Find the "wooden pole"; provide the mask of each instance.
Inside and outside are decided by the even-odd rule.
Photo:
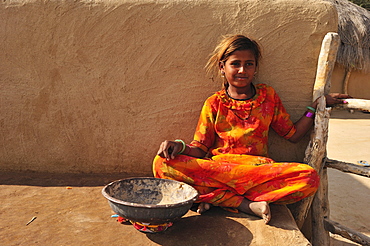
[[[326,101],[324,95],[318,99],[318,105],[316,111],[315,122],[314,127],[308,147],[306,149],[305,155],[304,162],[309,164],[312,167],[318,172],[320,173],[323,167],[323,161],[326,156],[326,147],[328,136],[328,128],[331,108],[326,108]]]
[[[328,190],[327,173],[326,168],[324,168],[326,155],[326,147],[328,136],[328,127],[330,116],[330,108],[326,108],[326,101],[324,96],[321,96],[318,101],[318,105],[316,113],[314,130],[311,137],[311,140],[306,150],[305,162],[314,167],[320,176],[320,185],[315,196],[310,198],[307,202],[307,211],[309,210],[312,202],[311,210],[312,210],[311,216],[312,220],[312,235],[311,242],[313,246],[330,245],[330,239],[329,232],[325,230],[324,223],[324,218],[329,218],[329,206],[327,190]]]
[[[316,246],[330,245],[330,236],[328,231],[326,230],[324,220],[325,219],[329,218],[330,213],[328,195],[328,185],[327,168],[324,167],[320,175],[321,180],[320,181],[320,186],[312,202],[312,236],[311,241],[312,245]]]
[[[352,241],[360,244],[361,245],[368,245],[370,246],[370,237],[367,236],[363,234],[353,230],[338,223],[329,219],[324,219],[325,228],[332,233],[337,234]]]
[[[338,49],[340,41],[339,34],[332,32],[326,34],[323,40],[320,53],[319,55],[317,72],[316,73],[313,96],[313,100],[314,102],[317,98],[326,94],[330,91],[330,84],[332,72],[335,64]]]
[[[325,162],[323,161],[326,156],[326,149],[328,134],[328,127],[330,115],[330,109],[326,107],[326,101],[324,96],[329,93],[331,81],[332,72],[335,64],[337,52],[339,47],[340,39],[338,33],[328,33],[325,37],[323,41],[319,58],[317,71],[313,95],[313,102],[319,97],[315,123],[314,132],[312,133],[311,140],[306,151],[305,161],[316,170],[320,174],[321,182],[317,193],[312,200],[313,201],[312,212],[312,237],[311,241],[314,246],[319,245],[330,245],[330,237],[329,233],[324,226],[324,218],[329,218],[328,193],[327,172],[324,168]],[[306,210],[310,209],[310,205],[308,202]]]
[[[311,139],[306,151],[305,162],[314,168],[320,175],[324,165],[323,161],[326,156],[326,147],[328,131],[328,124],[330,116],[330,109],[326,109],[326,101],[324,95],[328,93],[330,89],[330,85],[331,75],[335,64],[337,51],[339,46],[339,34],[331,32],[326,34],[323,40],[319,57],[313,93],[313,101],[319,98],[318,102],[318,106],[315,119],[315,125],[313,133],[311,135]],[[313,197],[309,197],[296,204],[292,210],[298,226],[301,228],[307,215],[313,201]],[[315,231],[319,231],[320,235],[313,235],[313,241],[329,241],[329,235],[321,222],[319,226]],[[323,216],[327,213],[323,211],[319,212],[317,208],[311,216],[316,217],[312,220],[317,222],[320,216]],[[327,184],[321,184],[320,187],[324,193],[327,188]],[[322,175],[326,175],[325,171]],[[323,220],[324,216],[320,218]],[[317,240],[317,238],[324,238]]]
[[[345,77],[343,82],[343,86],[342,90],[344,94],[348,94],[348,88],[349,80],[352,70],[352,68],[348,68],[350,69],[346,69]]]
[[[355,174],[370,178],[370,167],[361,166],[354,164],[340,161],[329,159],[327,159],[326,164],[327,167],[334,168],[343,172],[346,172]]]

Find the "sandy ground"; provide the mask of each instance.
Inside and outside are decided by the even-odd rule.
[[[239,218],[219,217],[211,214],[199,216],[191,215],[181,222],[199,226],[188,226],[186,232],[177,231],[181,226],[173,227],[171,232],[174,238],[166,238],[162,236],[139,234],[132,226],[119,224],[114,218],[110,218],[112,212],[100,192],[103,186],[113,180],[124,178],[119,175],[76,175],[58,174],[54,175],[31,173],[24,174],[14,173],[2,173],[0,177],[0,196],[1,200],[0,213],[0,245],[182,245],[178,242],[185,240],[184,235],[192,235],[201,229],[205,231],[207,235],[214,235],[214,240],[220,245],[241,245],[238,238],[243,237],[247,239],[242,245],[275,245],[273,244],[256,244],[256,239],[261,230],[247,230],[243,223],[252,224],[261,222],[250,216],[243,216]],[[329,194],[331,219],[351,228],[370,236],[370,213],[368,204],[370,200],[370,179],[329,169]],[[328,150],[328,158],[356,163],[359,159],[370,161],[369,143],[370,135],[370,114],[341,112],[334,111],[330,122]],[[344,246],[359,245],[333,234],[331,244],[335,246]],[[284,230],[289,229],[277,223],[277,217],[271,228],[276,237],[283,234]],[[34,217],[38,217],[27,226],[26,223]],[[302,244],[293,244],[287,241],[287,245],[305,245],[301,239]],[[225,227],[220,227],[218,223],[220,219]],[[300,235],[295,232],[294,237],[298,240]],[[204,236],[202,240],[210,240]],[[150,242],[150,244],[145,244],[141,242]]]
[[[335,169],[328,169],[329,191],[330,213],[331,219],[343,225],[370,236],[370,210],[369,206],[370,200],[370,178],[360,176],[341,172]],[[365,160],[370,163],[370,114],[366,114],[361,112],[356,112],[352,114],[346,111],[332,111],[329,127],[328,152],[328,157],[332,159],[344,161],[352,163],[356,163],[361,160]],[[343,242],[335,240],[333,245],[339,246],[342,245],[358,245],[346,240]],[[342,239],[334,234],[333,239]]]
[[[241,245],[266,246],[285,245],[306,246],[310,244],[299,230],[291,214],[286,206],[271,205],[271,210],[273,217],[268,226],[259,218],[241,213],[233,213],[217,208],[213,208],[202,216],[191,210],[164,233],[152,234],[139,233],[130,223],[121,224],[111,217],[113,213],[106,200],[100,193],[103,185],[123,177],[119,176],[93,175],[59,175],[28,173],[0,173],[1,177],[0,194],[1,200],[0,219],[0,245],[50,245],[54,246],[107,245],[153,246],[164,245],[168,246],[219,245]],[[27,225],[35,216],[36,218]]]

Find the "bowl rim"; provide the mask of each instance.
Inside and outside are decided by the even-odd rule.
[[[126,178],[113,181],[103,187],[102,191],[102,195],[109,201],[119,204],[131,207],[150,208],[163,208],[174,207],[178,207],[182,206],[186,204],[192,203],[198,198],[199,194],[197,190],[195,188],[188,184],[180,181],[168,179],[164,179],[152,177],[132,177],[130,178]],[[171,182],[176,183],[182,184],[189,187],[195,191],[195,195],[191,198],[186,201],[181,202],[172,204],[164,204],[160,205],[152,204],[144,204],[128,202],[121,200],[115,198],[109,195],[106,191],[107,188],[114,183],[127,180],[131,180],[132,179],[149,179],[166,180]]]

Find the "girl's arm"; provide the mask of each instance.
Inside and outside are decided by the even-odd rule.
[[[314,122],[314,117],[308,117],[304,115],[295,123],[296,130],[295,134],[288,140],[294,143],[296,143],[302,139],[303,137],[308,131],[312,126]],[[332,94],[325,95],[326,99],[326,102],[327,106],[331,106],[335,104],[340,104],[347,103],[342,99],[351,98],[349,95],[345,94],[335,93],[330,93]],[[317,99],[316,101],[312,103],[311,107],[315,109],[317,108]],[[314,114],[314,112],[310,110],[308,111]]]
[[[162,142],[158,151],[157,154],[158,155],[163,158],[166,158],[167,160],[174,159],[176,155],[181,154],[182,154],[198,158],[203,158],[205,157],[207,153],[198,147],[186,145],[181,141],[172,141],[164,140],[166,141]]]

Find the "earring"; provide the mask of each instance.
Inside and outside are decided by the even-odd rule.
[[[223,71],[221,71],[221,77],[225,77],[225,72]]]

